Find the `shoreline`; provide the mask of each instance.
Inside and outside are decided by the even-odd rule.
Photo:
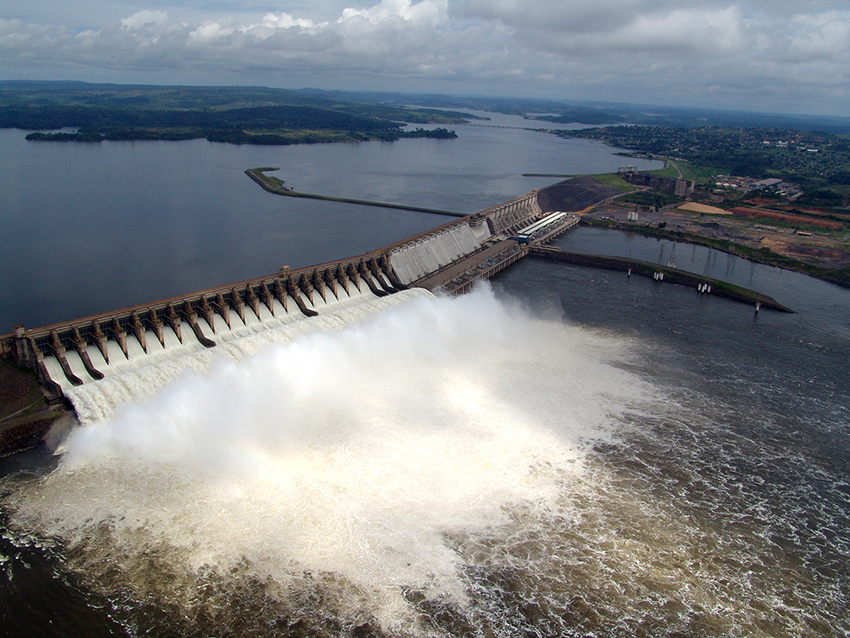
[[[676,268],[629,258],[537,248],[529,251],[529,257],[549,261],[554,261],[587,267],[626,272],[640,276],[656,278],[659,273],[663,274],[663,278],[657,280],[667,283],[695,288],[702,284],[707,284],[711,286],[710,292],[702,293],[716,296],[747,304],[754,305],[758,308],[763,308],[785,313],[795,313],[792,309],[779,303],[772,297],[754,290],[735,285],[725,281],[703,276]]]
[[[738,242],[713,238],[694,233],[642,225],[635,225],[613,220],[606,220],[584,216],[580,223],[585,225],[613,229],[660,239],[699,245],[743,258],[748,261],[800,273],[850,290],[850,282],[830,275],[831,271],[825,268],[809,264],[793,258],[760,249],[755,249]]]

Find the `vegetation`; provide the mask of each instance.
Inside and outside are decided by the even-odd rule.
[[[711,174],[735,175],[758,179],[777,178],[798,183],[806,194],[801,202],[821,206],[846,206],[850,196],[850,139],[832,134],[773,128],[724,128],[718,127],[678,128],[655,126],[616,126],[555,132],[560,136],[602,140],[611,145],[634,150],[634,156],[675,158],[675,165],[671,164],[660,174],[677,177],[676,165],[681,169],[685,178],[706,182]]]
[[[61,413],[50,409],[37,383],[35,374],[31,371],[17,366],[0,357],[0,457],[4,455],[37,445],[42,437]]]
[[[5,424],[16,418],[21,418],[46,409],[47,404],[36,382],[35,374],[31,371],[17,366],[4,360],[0,359],[0,424]]]
[[[404,138],[453,139],[457,134],[445,128],[404,130],[404,123],[441,124],[466,122],[471,116],[461,113],[338,100],[329,100],[293,91],[253,88],[169,87],[145,87],[67,83],[7,83],[0,83],[0,128],[17,128],[35,131],[27,136],[28,140],[94,142],[106,140],[179,140],[205,138],[211,141],[238,144],[286,144],[367,141],[371,140],[392,141]]]
[[[409,104],[444,109],[474,109],[480,111],[518,115],[541,122],[541,128],[546,127],[546,122],[579,123],[591,125],[625,124],[649,126],[663,126],[676,128],[715,127],[740,128],[772,128],[805,131],[824,131],[836,134],[850,134],[850,118],[846,117],[776,114],[728,111],[704,108],[692,108],[601,103],[587,103],[531,98],[461,97],[438,95],[407,95],[388,93],[348,93],[311,91],[311,94],[329,97],[359,98],[365,101]]]
[[[613,174],[603,174],[595,176],[596,180],[605,185],[616,187],[625,192],[631,192],[637,189],[636,187],[627,182],[617,175],[612,173]]]

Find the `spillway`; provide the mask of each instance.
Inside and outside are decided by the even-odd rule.
[[[271,275],[36,329],[17,324],[14,334],[0,336],[0,355],[35,370],[47,398],[53,405],[65,404],[73,394],[75,407],[86,391],[77,389],[142,368],[177,371],[207,358],[202,351],[225,346],[232,352],[245,337],[297,323],[398,293],[411,287],[444,288],[454,294],[468,290],[475,281],[490,277],[528,252],[509,237],[514,230],[536,220],[543,214],[537,201],[537,190],[521,197],[360,256],[294,270],[286,267]],[[155,392],[159,385],[158,376],[151,376],[147,393]],[[136,388],[125,396],[138,397],[143,390]],[[573,218],[563,229],[578,222]]]
[[[412,297],[431,294],[422,289],[414,289],[379,298],[367,289],[363,293],[354,289],[353,294],[328,303],[316,303],[314,307],[321,310],[321,314],[307,320],[299,313],[288,313],[279,308],[273,316],[270,311],[261,312],[259,317],[246,313],[246,321],[232,319],[230,328],[221,319],[216,325],[219,341],[216,348],[206,348],[197,339],[185,338],[183,343],[179,342],[173,332],[168,335],[165,346],[146,353],[135,343],[131,358],[125,358],[121,350],[113,345],[113,358],[119,363],[102,366],[108,372],[102,380],[76,385],[66,382],[65,395],[72,403],[80,421],[86,423],[110,419],[119,405],[152,396],[187,370],[205,373],[217,356],[236,362],[254,354],[261,348],[273,343],[286,343],[299,336],[315,332],[335,330],[388,308],[403,303]],[[53,358],[45,358],[45,362],[58,377],[62,369]],[[73,364],[80,366],[79,361],[75,359]]]
[[[105,378],[110,378],[135,369],[142,365],[155,365],[167,359],[181,359],[207,350],[209,341],[204,335],[214,337],[216,345],[222,346],[253,335],[298,321],[304,317],[294,300],[289,298],[286,308],[278,299],[272,299],[269,306],[262,304],[239,315],[233,312],[226,322],[221,314],[195,318],[198,329],[194,330],[188,325],[165,325],[159,334],[148,327],[138,334],[125,336],[123,345],[116,339],[107,339],[105,352],[97,348],[86,348],[89,362],[84,362],[80,352],[74,349],[66,350],[64,355],[71,373],[79,379],[89,379],[91,369],[101,372]],[[350,293],[341,290],[338,298],[334,296],[327,300],[318,297],[313,303],[307,302],[310,310],[326,312],[334,311],[377,298],[366,286],[365,292],[353,287]],[[44,363],[50,375],[60,386],[65,393],[78,385],[71,381],[58,357],[54,354],[44,358]]]

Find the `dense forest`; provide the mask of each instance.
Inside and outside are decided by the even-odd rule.
[[[297,92],[257,88],[175,87],[144,87],[66,83],[26,83],[0,82],[0,128],[17,128],[32,131],[26,138],[33,141],[174,140],[205,138],[211,141],[241,144],[283,144],[380,140],[392,141],[407,137],[449,139],[457,136],[447,128],[405,130],[407,123],[436,124],[463,123],[473,116],[461,113],[325,99]]]

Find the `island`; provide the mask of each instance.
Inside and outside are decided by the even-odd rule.
[[[175,140],[206,139],[212,142],[239,144],[278,145],[375,141],[390,142],[407,138],[455,139],[457,134],[441,125],[464,123],[476,117],[467,113],[385,104],[372,101],[334,98],[308,92],[250,87],[161,87],[68,83],[0,82],[0,128],[16,128],[33,131],[26,136],[31,141],[88,142],[142,140]],[[432,125],[427,127],[408,128],[410,124]]]

